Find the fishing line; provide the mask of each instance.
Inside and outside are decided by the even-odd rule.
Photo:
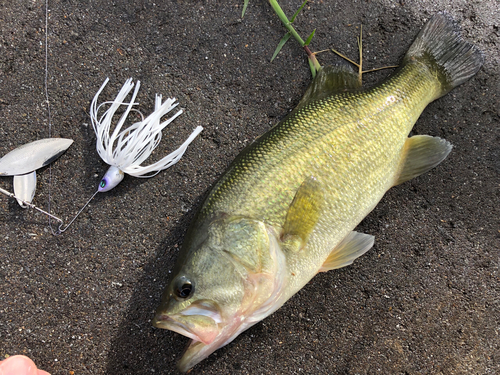
[[[51,114],[49,98],[48,91],[48,0],[46,0],[45,7],[45,78],[44,82],[45,86],[45,93],[48,115],[48,135],[51,139]],[[49,206],[50,204],[50,193],[49,195]],[[49,186],[50,189],[50,183]],[[49,168],[50,170],[50,165]]]
[[[48,0],[46,0],[45,3],[45,76],[44,83],[45,95],[48,117],[48,137],[51,138],[51,131],[52,123],[50,105],[48,90],[48,27],[48,19],[49,15],[48,6]],[[50,228],[53,235],[57,235],[53,228],[51,220],[52,216],[50,213],[51,211],[51,198],[52,176],[52,165],[49,165],[49,172],[48,195],[48,211],[49,215],[48,222]],[[62,226],[62,220],[61,223]]]
[[[51,214],[51,199],[52,177],[52,165],[49,165],[48,201],[48,208],[47,212],[35,206],[36,205],[20,200],[25,204],[47,215],[48,215],[48,221],[52,234],[56,236],[65,232],[92,200],[98,192],[97,190],[68,224],[63,228],[64,221],[61,219]],[[48,138],[52,137],[51,133],[52,123],[51,112],[48,89],[48,56],[49,52],[48,37],[48,19],[49,17],[48,0],[46,0],[45,3],[45,80],[44,78],[45,99],[47,107],[48,119]],[[59,222],[58,230],[54,230],[51,219],[53,219]],[[4,195],[6,193],[12,197],[16,195],[3,191]]]
[[[49,165],[48,201],[48,210],[45,211],[37,207],[33,204],[21,200],[24,204],[41,212],[48,215],[48,221],[52,234],[56,236],[65,232],[92,200],[98,192],[97,190],[68,224],[63,229],[64,222],[63,220],[51,214],[51,199],[52,177],[52,165]],[[48,137],[52,138],[52,121],[50,103],[48,89],[48,56],[49,52],[48,35],[49,1],[47,0],[45,2],[45,76],[44,83],[45,99],[47,107],[48,119]],[[59,222],[58,230],[54,230],[51,219],[53,219]],[[12,197],[16,195],[3,191],[4,195],[6,193]]]

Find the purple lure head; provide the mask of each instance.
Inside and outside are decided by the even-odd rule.
[[[101,181],[100,181],[98,189],[99,192],[106,192],[112,189],[118,185],[123,179],[124,177],[124,173],[118,168],[114,166],[111,166],[105,174]]]

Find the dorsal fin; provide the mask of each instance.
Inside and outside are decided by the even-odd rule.
[[[349,65],[342,64],[340,65],[323,67],[317,74],[299,103],[295,110],[299,109],[313,101],[319,100],[338,93],[357,90],[360,86],[358,76]]]

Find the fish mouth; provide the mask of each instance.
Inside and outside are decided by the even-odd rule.
[[[189,320],[180,315],[167,316],[163,315],[159,317],[155,317],[152,324],[158,328],[170,330],[192,339],[195,342],[200,342],[207,345],[213,342],[219,333],[219,330],[214,320],[208,317],[202,316],[192,316],[192,320]]]
[[[162,312],[157,313],[152,323],[154,327],[170,330],[190,338],[195,342],[200,342],[206,345],[211,344],[216,338],[220,332],[219,324],[222,323],[222,318],[218,309],[210,303],[201,301],[193,304],[180,312],[175,314],[171,314]]]
[[[207,345],[201,342],[193,340],[190,340],[184,351],[183,355],[177,363],[177,368],[182,372],[186,372],[212,353],[219,348],[219,345]]]
[[[152,323],[156,327],[173,331],[191,339],[186,348],[182,357],[177,364],[178,369],[182,372],[186,372],[220,347],[224,345],[227,339],[225,332],[226,325],[218,308],[213,303],[205,301],[200,301],[192,304],[180,312],[174,314],[163,311],[158,311]]]

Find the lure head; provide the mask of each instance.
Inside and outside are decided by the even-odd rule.
[[[124,172],[115,166],[111,166],[107,171],[102,179],[99,184],[98,191],[101,192],[106,192],[112,189],[118,185],[122,181],[124,177]]]

